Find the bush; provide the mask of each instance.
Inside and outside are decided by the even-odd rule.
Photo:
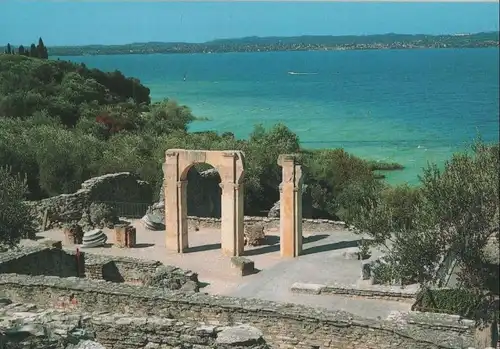
[[[119,220],[116,210],[112,206],[105,203],[92,203],[89,208],[89,218],[92,225],[102,228],[107,226],[116,224]]]
[[[34,224],[34,217],[23,200],[27,189],[25,179],[12,174],[9,168],[0,167],[0,249],[13,246],[20,242],[20,238],[34,238],[36,231]]]
[[[349,217],[357,228],[373,236],[376,242],[383,244],[387,251],[387,259],[389,266],[381,268],[380,274],[387,274],[387,269],[405,283],[418,282],[426,286],[439,284],[441,275],[436,271],[450,258],[456,262],[460,284],[457,288],[474,292],[485,299],[487,294],[493,292],[498,293],[498,265],[492,265],[485,253],[486,247],[497,232],[499,213],[499,177],[500,166],[498,146],[491,147],[479,141],[473,145],[471,152],[455,154],[442,171],[432,164],[427,167],[421,177],[421,186],[417,189],[402,187],[392,189],[376,188],[368,198],[360,198],[355,195],[345,201],[350,204]],[[356,194],[361,195],[363,191],[359,190]]]
[[[474,319],[480,318],[485,309],[486,304],[483,296],[464,289],[430,289],[426,288],[421,290],[417,296],[417,300],[412,307],[412,310],[442,313],[459,315],[465,318]]]

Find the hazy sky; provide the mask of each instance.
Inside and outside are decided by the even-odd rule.
[[[351,34],[402,33],[460,33],[498,30],[499,2],[443,3],[390,3],[318,2],[314,3],[280,2],[141,2],[102,1],[90,2],[79,0],[65,1],[40,1],[0,0],[0,46],[9,42],[13,44],[26,44],[36,41],[40,35],[48,45],[115,44],[154,41],[176,41],[201,42],[218,38],[254,36],[337,35]]]

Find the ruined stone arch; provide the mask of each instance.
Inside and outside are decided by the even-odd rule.
[[[187,175],[190,168],[199,163],[206,163],[216,168],[219,173],[221,180],[220,186],[222,190],[221,197],[221,246],[223,253],[229,256],[238,256],[242,254],[244,249],[244,190],[243,186],[244,172],[244,156],[242,152],[233,150],[225,151],[191,150],[179,149],[168,149],[166,153],[164,166],[166,247],[179,253],[185,252],[189,246],[188,239],[187,204]]]

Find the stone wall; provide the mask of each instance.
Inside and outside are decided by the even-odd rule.
[[[324,232],[331,232],[334,230],[344,229],[348,228],[345,222],[325,219],[311,219],[303,218],[303,231]],[[220,229],[221,223],[220,219],[216,218],[197,217],[189,216],[188,219],[188,225],[190,230],[194,230],[196,228],[215,228]],[[274,217],[270,218],[266,217],[259,217],[245,216],[244,221],[245,225],[254,224],[258,223],[263,225],[265,230],[274,229],[279,229],[280,217]]]
[[[6,297],[14,302],[33,303],[40,307],[49,308],[56,307],[60,304],[71,304],[74,311],[101,312],[132,314],[140,319],[157,317],[161,319],[173,319],[187,329],[202,326],[236,326],[240,324],[248,324],[262,330],[265,341],[273,348],[290,348],[307,349],[316,348],[363,349],[410,348],[415,349],[466,348],[472,346],[474,335],[474,324],[468,320],[462,320],[455,316],[427,313],[394,313],[388,320],[372,320],[360,318],[348,313],[323,310],[296,305],[286,304],[250,299],[242,299],[194,293],[187,294],[183,292],[133,285],[94,281],[75,278],[39,277],[3,273],[0,277],[0,288]],[[122,320],[137,331],[146,327],[144,321]],[[115,337],[120,337],[123,333],[115,332]],[[141,348],[144,343],[138,343],[136,348]],[[123,349],[132,348],[125,345]]]
[[[417,296],[420,286],[416,284],[405,287],[397,286],[375,285],[367,285],[361,286],[357,285],[335,284],[324,285],[323,284],[294,283],[289,290],[294,293],[298,293],[320,295],[330,295],[335,294],[350,297],[370,299],[379,299],[406,302],[413,304]]]
[[[94,280],[101,280],[119,283],[124,282],[138,284],[154,285],[169,289],[182,289],[186,291],[198,291],[199,285],[197,274],[172,266],[166,266],[158,261],[151,261],[127,257],[120,257],[94,254],[81,251],[77,260],[75,250],[62,249],[39,246],[40,247],[21,248],[0,254],[0,274],[9,273],[29,275],[43,275],[63,277],[83,277]]]
[[[79,276],[75,255],[70,252],[55,248],[39,247],[28,247],[11,250],[6,252],[0,253],[0,274],[5,273],[12,273],[30,275],[46,275],[64,277]],[[83,264],[79,274],[83,274]]]
[[[138,317],[131,314],[108,314],[100,312],[82,312],[71,308],[47,309],[40,309],[33,305],[27,304],[9,304],[4,299],[4,305],[0,304],[0,348],[5,349],[31,348],[38,349],[47,348],[59,349],[82,348],[131,349],[142,348],[155,349],[175,347],[205,349],[217,347],[239,349],[239,348],[264,349],[268,348],[259,330],[248,326],[241,326],[229,328],[214,326],[190,326],[174,319],[159,317]]]
[[[76,193],[64,194],[38,201],[27,202],[35,214],[37,223],[41,226],[44,219],[44,215],[46,211],[48,212],[46,228],[57,226],[63,223],[76,222],[80,221],[83,215],[88,214],[92,203],[97,202],[143,203],[152,203],[152,187],[146,182],[142,181],[132,173],[122,172],[95,177],[83,182],[81,188]]]

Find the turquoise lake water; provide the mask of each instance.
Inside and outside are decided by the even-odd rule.
[[[206,117],[211,120],[192,123],[190,130],[232,131],[239,138],[247,137],[255,124],[261,123],[268,127],[281,121],[299,135],[302,145],[310,148],[341,147],[363,158],[404,164],[406,169],[388,174],[388,182],[417,184],[417,176],[428,161],[443,164],[454,152],[462,150],[479,134],[487,142],[499,142],[499,50],[495,48],[483,49],[451,49],[302,52],[149,55],[60,57],[108,71],[121,70],[125,75],[137,77],[150,88],[153,100],[171,98],[189,106],[197,117]]]

